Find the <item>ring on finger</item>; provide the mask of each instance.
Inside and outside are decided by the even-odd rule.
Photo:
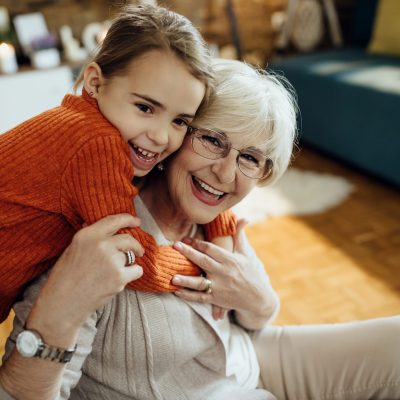
[[[204,284],[205,282],[205,287],[203,291],[207,294],[212,294],[212,281],[209,279],[205,278]]]
[[[134,251],[128,250],[124,252],[126,256],[126,261],[125,266],[130,266],[134,264],[135,260],[135,256],[133,252]]]

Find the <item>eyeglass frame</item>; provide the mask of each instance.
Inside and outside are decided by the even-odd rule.
[[[216,134],[225,136],[223,132],[220,132],[215,130],[204,128],[198,128],[194,126],[189,125],[187,129],[187,134],[191,135],[191,143],[193,151],[197,154],[207,159],[214,160],[225,158],[229,155],[232,149],[236,150],[238,153],[236,160],[237,167],[244,176],[251,179],[259,179],[257,180],[265,179],[270,176],[273,170],[273,161],[267,156],[261,153],[261,151],[259,155],[265,159],[267,165],[268,161],[271,165],[268,172],[260,177],[255,177],[249,176],[244,172],[242,171],[241,166],[239,160],[240,155],[243,154],[244,149],[240,150],[233,147],[231,142],[226,138],[228,144],[229,144],[228,148],[221,153],[213,153],[210,149],[210,152],[216,155],[218,157],[210,158],[205,156],[197,152],[193,143],[195,138],[197,138],[196,132],[210,132]]]

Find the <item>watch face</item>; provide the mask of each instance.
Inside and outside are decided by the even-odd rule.
[[[18,335],[17,339],[16,344],[18,350],[22,356],[27,357],[33,357],[36,353],[40,345],[40,338],[36,337],[38,336],[33,333],[35,332],[27,331],[23,331]]]

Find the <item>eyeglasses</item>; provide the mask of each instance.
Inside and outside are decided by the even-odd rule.
[[[246,176],[253,179],[260,179],[268,177],[272,173],[273,161],[259,151],[251,148],[241,150],[233,148],[231,143],[228,139],[225,134],[216,131],[188,126],[188,133],[191,134],[191,140],[193,151],[207,159],[218,159],[227,157],[231,150],[232,149],[238,151],[238,155],[236,159],[237,165],[240,171]]]

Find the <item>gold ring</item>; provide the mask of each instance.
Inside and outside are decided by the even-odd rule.
[[[203,291],[207,294],[212,294],[212,282],[211,280],[206,278],[205,281],[205,289]]]
[[[126,256],[126,261],[125,266],[130,266],[134,264],[135,260],[135,256],[133,252],[134,251],[128,250],[125,252],[124,252]]]

